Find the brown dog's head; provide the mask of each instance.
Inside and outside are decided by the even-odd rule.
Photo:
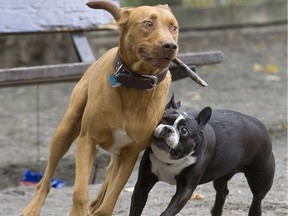
[[[116,20],[120,30],[120,42],[119,49],[121,58],[131,70],[144,74],[154,74],[168,67],[170,63],[170,61],[176,58],[178,51],[178,47],[177,43],[178,39],[178,22],[167,5],[148,6],[144,6],[133,8],[120,8],[108,1],[97,1],[86,4],[90,7],[97,9],[104,9],[110,12]]]

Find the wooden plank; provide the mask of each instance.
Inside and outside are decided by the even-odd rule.
[[[51,0],[40,1],[38,0],[0,0],[0,34],[32,33],[45,32],[73,31],[80,30],[92,30],[106,26],[110,27],[114,19],[109,13],[103,10],[94,10],[86,6],[87,0],[63,0],[59,1]],[[112,0],[115,4],[119,5],[119,0]]]
[[[181,60],[188,65],[192,65],[199,66],[215,64],[221,63],[224,59],[224,55],[222,51],[207,51],[205,52],[198,52],[182,53],[177,56],[181,59],[179,60]]]
[[[86,36],[85,36],[83,32],[74,32],[76,33],[72,33],[72,38],[73,44],[74,46],[79,59],[82,62],[91,62],[95,61],[95,58],[92,50],[90,46]]]
[[[54,65],[44,66],[27,67],[8,69],[0,69],[0,86],[8,86],[15,85],[30,84],[65,81],[69,81],[78,80],[82,76],[85,71],[92,63],[71,63],[69,64]]]
[[[172,81],[175,81],[186,78],[187,76],[187,74],[180,68],[176,66],[172,65],[173,66],[170,66],[169,70],[170,70],[172,77]],[[196,71],[196,67],[192,65],[189,65],[189,66],[194,72]]]
[[[43,66],[29,67],[9,69],[0,69],[0,86],[18,85],[25,84],[45,83],[49,82],[70,81],[78,80],[89,66],[92,63],[71,63],[69,64],[53,65]],[[223,59],[223,53],[220,51],[215,51],[213,52],[208,52],[183,54],[179,54],[178,57],[183,61],[190,67],[220,63]],[[173,77],[173,81],[187,77],[183,71],[173,64],[171,64],[170,68]]]

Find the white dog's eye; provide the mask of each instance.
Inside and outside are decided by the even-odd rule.
[[[188,134],[188,130],[187,127],[183,126],[181,127],[180,127],[179,131],[181,134],[182,135],[186,136]]]
[[[147,28],[152,28],[153,26],[153,22],[148,20],[147,20],[143,22],[144,27]]]

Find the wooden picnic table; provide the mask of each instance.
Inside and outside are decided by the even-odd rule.
[[[79,61],[74,63],[66,63],[54,65],[45,65],[26,67],[10,68],[0,69],[0,86],[4,86],[24,84],[34,84],[61,81],[79,80],[82,75],[92,62],[96,60],[84,32],[94,31],[115,30],[116,26],[112,17],[109,13],[103,10],[92,10],[86,6],[86,1],[80,0],[63,0],[59,1],[51,0],[42,1],[34,0],[8,0],[0,0],[1,5],[0,12],[0,35],[36,34],[57,33],[70,33]],[[178,57],[190,67],[220,63],[223,59],[223,53],[220,51],[212,51],[210,52],[184,53],[180,53]],[[174,81],[187,76],[178,66],[171,64],[170,69]],[[118,0],[112,0],[115,4],[119,5]]]

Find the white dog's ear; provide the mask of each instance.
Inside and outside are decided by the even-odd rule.
[[[170,100],[167,104],[165,108],[166,109],[171,109],[169,108],[178,109],[181,107],[182,103],[183,102],[179,101],[176,103],[174,97],[175,99],[175,95],[173,91],[172,94],[172,95]]]
[[[195,119],[196,119],[197,122],[200,130],[203,130],[210,119],[212,114],[212,110],[211,107],[204,107],[206,108],[202,109]]]

